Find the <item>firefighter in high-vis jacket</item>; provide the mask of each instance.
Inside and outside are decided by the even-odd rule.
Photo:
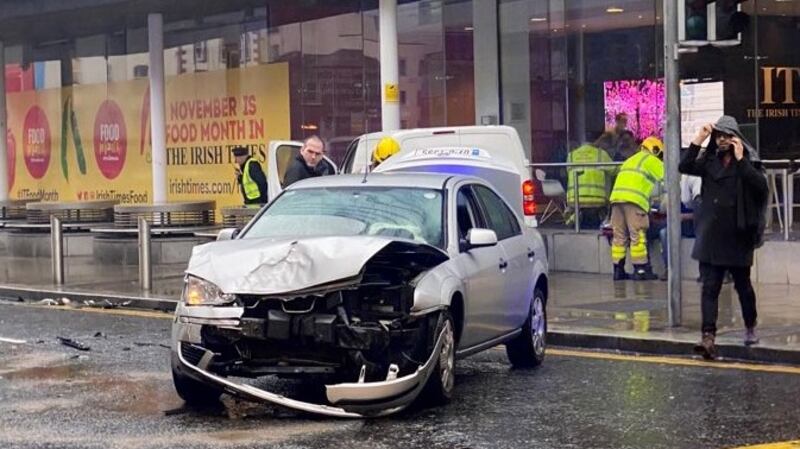
[[[577,167],[567,169],[567,206],[571,208],[574,204],[576,189],[575,183],[577,177],[577,189],[579,209],[595,209],[602,208],[604,211],[608,202],[607,179],[614,171],[614,167]],[[585,144],[569,152],[567,162],[572,164],[613,162],[611,158],[605,150],[590,144]]]
[[[651,206],[650,199],[656,184],[664,180],[664,166],[662,161],[664,148],[663,142],[655,137],[649,137],[642,142],[639,151],[624,162],[620,169],[610,196],[611,210],[611,223],[613,230],[613,237],[611,249],[611,257],[614,264],[614,280],[624,280],[630,278],[625,271],[625,262],[627,249],[629,245],[634,271],[632,276],[633,280],[653,280],[657,279],[649,263],[645,233],[650,224],[648,216]]]

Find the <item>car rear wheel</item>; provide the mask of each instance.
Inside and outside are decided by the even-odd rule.
[[[179,362],[176,355],[172,354],[172,376],[175,389],[177,393],[187,404],[194,405],[206,405],[218,403],[222,393],[221,389],[210,386],[196,380],[182,373],[179,367]]]
[[[530,368],[539,366],[544,361],[546,346],[547,320],[546,309],[546,301],[543,292],[537,288],[534,292],[534,296],[531,305],[528,317],[523,327],[520,335],[506,344],[506,350],[509,360],[514,367],[521,368]]]
[[[434,345],[439,335],[444,331],[442,346],[439,357],[429,377],[421,398],[426,402],[433,404],[443,404],[448,402],[452,398],[454,389],[455,379],[455,357],[456,343],[453,319],[448,311],[443,311],[441,319],[434,334]]]

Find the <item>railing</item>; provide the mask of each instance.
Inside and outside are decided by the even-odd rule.
[[[114,208],[114,226],[118,228],[138,228],[139,218],[145,218],[152,227],[157,228],[214,226],[216,201],[195,201],[193,202],[181,202],[146,205],[119,205]]]
[[[587,169],[617,168],[622,165],[622,162],[598,162],[576,163],[566,163],[534,163],[527,165],[532,169],[558,168],[571,169],[575,169],[567,176],[572,176],[574,189],[573,204],[575,219],[575,232],[580,233],[580,212],[579,177]],[[567,186],[565,189],[565,196],[569,190]],[[538,178],[534,174],[533,179]],[[542,181],[542,179],[537,180]]]
[[[260,211],[260,207],[248,207],[226,207],[221,210],[223,228],[242,228]]]
[[[88,201],[84,202],[41,202],[27,203],[26,207],[27,223],[38,225],[50,224],[50,217],[55,216],[64,224],[96,223],[111,222],[113,217],[113,208],[116,202],[112,201]]]
[[[26,217],[26,205],[30,202],[25,200],[9,200],[7,201],[0,201],[0,219],[5,220],[24,220]]]
[[[784,240],[789,240],[793,223],[794,195],[794,174],[800,174],[800,162],[795,160],[783,159],[781,160],[765,160],[761,161],[767,173],[770,188],[775,197],[770,199],[777,207],[779,203],[782,210],[778,212],[778,218],[783,234]],[[528,165],[532,169],[558,168],[569,169],[577,169],[572,171],[574,190],[573,207],[575,215],[575,233],[580,232],[579,176],[588,168],[604,168],[621,166],[622,162],[572,163],[533,163]],[[781,177],[782,204],[777,197],[777,176]],[[569,189],[565,188],[565,195]],[[772,208],[768,208],[770,214]]]

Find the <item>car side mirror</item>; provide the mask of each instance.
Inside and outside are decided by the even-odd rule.
[[[490,229],[478,228],[473,228],[468,231],[466,238],[466,246],[465,250],[468,251],[475,248],[495,246],[498,242],[496,232]]]
[[[225,228],[220,231],[217,236],[217,241],[223,241],[232,240],[236,238],[240,232],[240,228]]]

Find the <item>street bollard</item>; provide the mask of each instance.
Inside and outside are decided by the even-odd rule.
[[[64,285],[63,234],[61,219],[54,215],[50,215],[51,239],[51,254],[52,266],[53,282],[57,285]]]
[[[151,238],[150,223],[143,217],[139,217],[138,222],[138,239],[139,261],[139,276],[141,288],[146,291],[150,291],[152,287],[152,272],[151,249]]]

